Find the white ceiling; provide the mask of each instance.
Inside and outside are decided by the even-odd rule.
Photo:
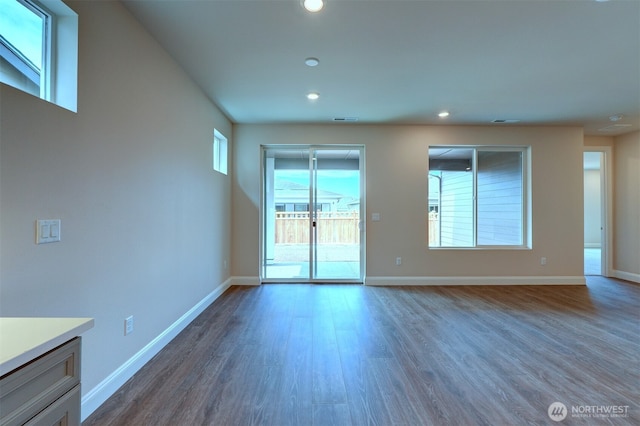
[[[514,125],[489,123],[497,118],[522,120],[516,125],[582,125],[590,135],[616,135],[640,129],[640,0],[613,0],[605,2],[587,0],[328,0],[322,12],[313,15],[302,9],[300,0],[125,0],[124,4],[234,123],[328,123],[339,117],[357,117],[360,123],[449,124]],[[311,69],[303,63],[306,57],[318,57],[320,65]],[[321,94],[318,100],[310,101],[304,96],[312,90]],[[445,120],[436,116],[443,108],[452,112]],[[621,113],[622,119],[613,123],[608,117]]]

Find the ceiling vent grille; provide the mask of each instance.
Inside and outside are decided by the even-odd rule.
[[[598,129],[598,130],[602,132],[615,131],[621,130],[627,127],[631,127],[631,124],[614,124]]]
[[[504,124],[517,123],[521,121],[518,119],[497,119],[490,121],[493,123],[500,124]]]
[[[332,119],[335,122],[357,122],[359,118],[355,117],[336,117]]]

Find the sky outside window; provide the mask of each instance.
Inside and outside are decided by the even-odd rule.
[[[360,174],[359,170],[317,170],[317,177],[318,187],[325,190],[352,197],[359,198],[360,192]],[[310,172],[307,170],[275,170],[275,178],[276,182],[281,181],[289,181],[304,185],[309,187]]]
[[[43,18],[28,8],[17,0],[0,0],[0,34],[15,48],[19,51],[40,71],[42,67],[43,47]]]

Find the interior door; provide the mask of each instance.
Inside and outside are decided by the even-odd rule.
[[[263,146],[262,250],[261,281],[266,282],[363,282],[364,270],[364,230],[361,224],[364,205],[362,198],[364,184],[362,159],[363,147],[359,146],[332,145],[328,146]]]

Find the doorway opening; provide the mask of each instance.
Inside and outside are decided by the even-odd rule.
[[[586,151],[583,155],[584,191],[584,275],[599,275],[608,276],[608,222],[610,216],[608,206],[607,152],[595,149]]]
[[[364,216],[364,183],[363,146],[330,145],[326,146],[263,146],[262,151],[262,165],[261,282],[343,282],[362,283],[364,279],[364,230],[361,220]]]

